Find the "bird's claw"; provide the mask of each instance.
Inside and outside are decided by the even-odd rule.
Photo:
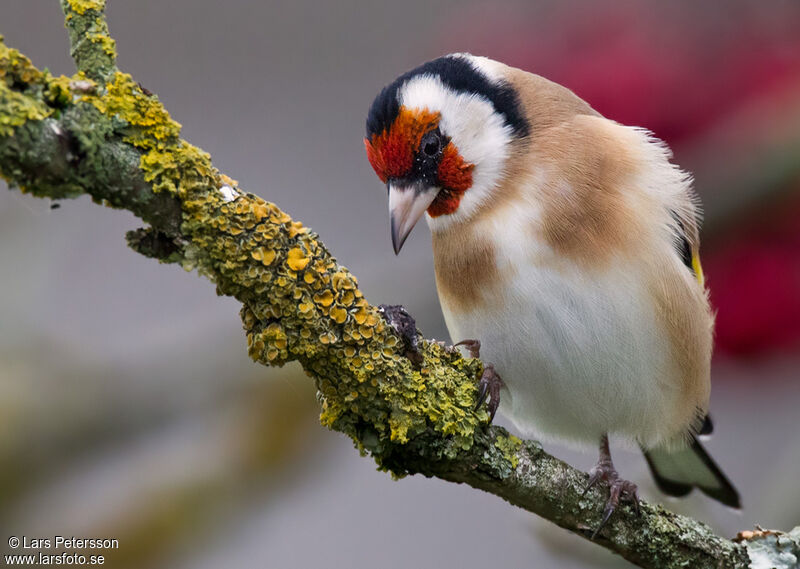
[[[478,385],[478,394],[474,410],[477,411],[485,401],[487,397],[489,384],[483,381],[482,377]]]
[[[500,398],[500,389],[505,385],[493,365],[488,363],[484,365],[482,374],[478,384],[478,394],[474,411],[477,411],[487,401],[487,395],[489,400],[487,407],[490,417],[489,422],[492,422],[499,406]],[[465,339],[454,344],[453,347],[464,346],[468,351],[471,358],[480,359],[481,342],[476,339]]]
[[[465,346],[469,352],[471,357],[475,359],[480,359],[480,352],[481,344],[479,340],[473,339],[466,339],[461,341],[454,344],[454,347],[459,346]]]
[[[490,424],[493,420],[500,403],[500,391],[504,384],[503,380],[495,370],[493,364],[485,364],[478,386],[478,399],[475,408],[476,412],[486,400],[488,395],[487,409],[489,413],[489,422]]]
[[[600,523],[593,533],[590,539],[594,539],[605,526],[616,509],[621,498],[625,499],[631,503],[637,515],[640,515],[640,508],[636,484],[620,478],[616,470],[610,461],[600,461],[589,473],[589,479],[583,493],[584,494],[600,480],[605,481],[609,486],[609,496],[606,502],[602,518]]]

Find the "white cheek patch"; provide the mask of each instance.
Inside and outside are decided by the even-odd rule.
[[[502,176],[512,138],[512,128],[506,124],[502,115],[496,112],[490,101],[480,95],[456,92],[444,85],[439,77],[431,75],[423,75],[412,78],[398,90],[398,100],[401,105],[411,109],[425,109],[441,114],[440,127],[443,134],[449,137],[466,162],[474,165],[472,186],[463,194],[458,208],[454,213],[433,218],[426,216],[432,230],[442,229],[454,222],[468,218],[485,202]]]

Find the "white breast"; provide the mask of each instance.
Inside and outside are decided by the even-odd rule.
[[[482,341],[481,359],[493,363],[508,387],[502,394],[500,410],[524,435],[576,444],[596,444],[604,433],[616,434],[650,445],[676,433],[664,433],[660,417],[671,416],[679,403],[678,380],[665,332],[659,325],[644,276],[644,269],[618,259],[601,271],[590,272],[568,260],[539,263],[536,259],[554,259],[556,255],[541,243],[527,243],[523,253],[514,224],[525,225],[528,220],[503,215],[504,229],[487,228],[495,238],[499,270],[515,275],[479,308],[457,312],[443,302],[444,316],[453,341],[474,337]]]

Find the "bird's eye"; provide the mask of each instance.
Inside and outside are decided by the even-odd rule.
[[[423,153],[429,157],[435,157],[439,153],[441,144],[439,134],[435,131],[431,131],[424,136],[421,145]]]

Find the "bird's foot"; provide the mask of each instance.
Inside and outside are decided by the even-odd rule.
[[[484,364],[483,371],[478,386],[479,390],[478,395],[477,402],[474,409],[478,410],[484,402],[488,399],[487,407],[490,417],[489,423],[492,422],[500,403],[500,390],[505,384],[491,363]],[[480,359],[480,352],[481,344],[479,340],[473,339],[466,339],[454,344],[454,347],[463,346],[469,351],[470,357],[476,359]]]
[[[621,478],[610,459],[602,459],[590,470],[588,482],[584,490],[584,494],[600,480],[606,482],[609,486],[609,495],[603,512],[603,516],[599,525],[592,535],[591,539],[594,539],[609,520],[618,505],[621,498],[631,502],[638,516],[640,514],[638,494],[636,484]]]

